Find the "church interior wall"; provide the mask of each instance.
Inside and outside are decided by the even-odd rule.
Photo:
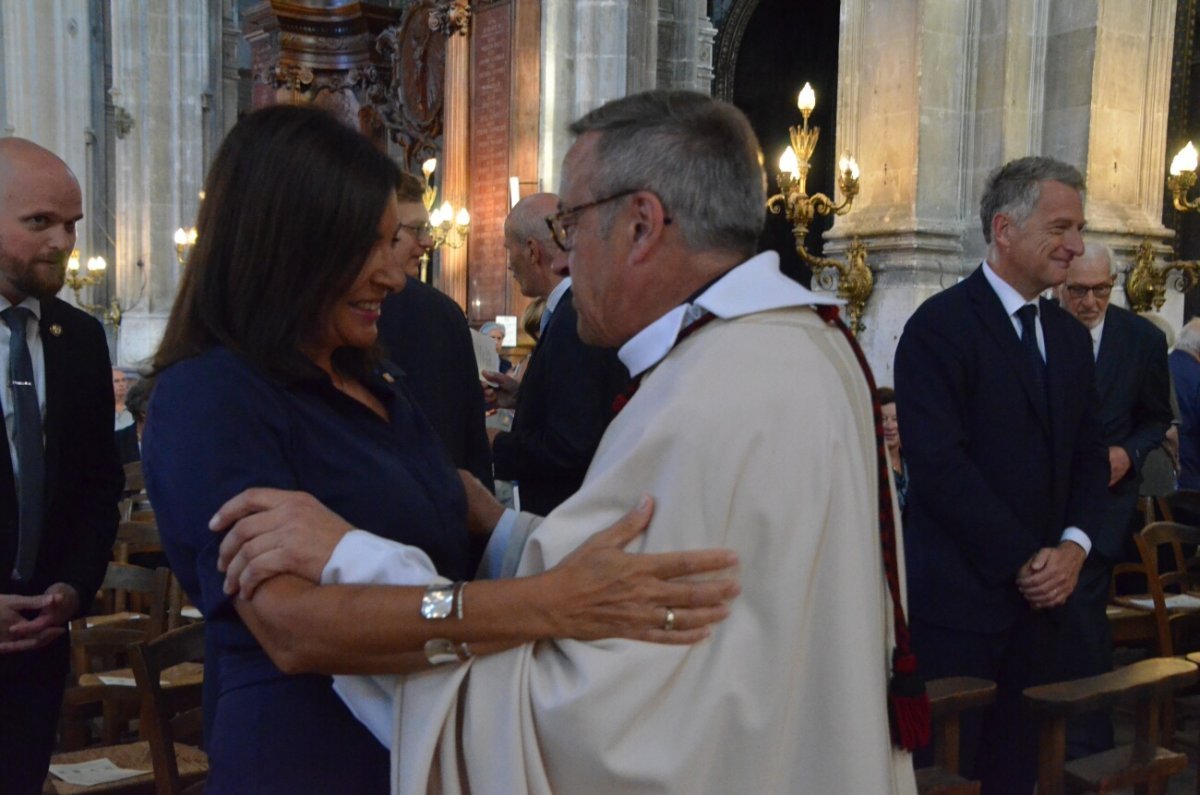
[[[813,230],[808,248],[838,258],[856,237],[866,242],[877,283],[862,338],[882,382],[890,379],[890,355],[905,319],[921,301],[971,271],[984,249],[976,210],[985,175],[1000,162],[1033,152],[1060,157],[1082,168],[1088,178],[1091,225],[1124,256],[1148,235],[1165,258],[1175,244],[1183,255],[1200,233],[1194,219],[1162,214],[1172,78],[1197,69],[1194,58],[1180,65],[1175,17],[1186,10],[1188,27],[1195,24],[1195,1],[1053,0],[830,0],[800,4],[789,0],[543,0],[540,5],[540,101],[530,134],[535,165],[522,169],[522,193],[556,189],[570,121],[606,100],[655,86],[724,92],[748,113],[763,142],[771,186],[788,124],[799,124],[794,94],[806,79],[818,90],[813,123],[823,127],[809,188],[833,194],[833,165],[843,152],[853,152],[864,172],[853,211]],[[126,311],[112,345],[119,364],[134,365],[154,349],[181,274],[171,234],[194,223],[204,170],[223,134],[248,106],[253,82],[243,16],[266,0],[206,0],[190,3],[143,0],[17,0],[0,4],[0,132],[30,137],[61,154],[80,176],[92,215],[112,215],[80,230],[80,252],[105,251],[111,270],[103,283],[81,291],[81,301],[106,306],[114,297]],[[807,277],[794,255],[786,222],[774,216],[764,244],[783,250],[795,275]],[[88,41],[104,11],[111,76]],[[1183,297],[1171,291],[1164,312],[1177,327],[1183,320]],[[373,4],[402,11],[411,0],[381,0]],[[741,48],[725,54],[734,28]],[[501,305],[519,304],[506,288]],[[1186,231],[1176,244],[1172,228]]]

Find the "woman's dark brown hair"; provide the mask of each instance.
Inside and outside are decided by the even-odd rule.
[[[398,166],[360,134],[324,111],[309,107],[278,105],[256,111],[239,121],[221,144],[208,174],[197,224],[198,238],[185,267],[183,277],[162,341],[152,363],[155,373],[217,345],[225,345],[285,382],[314,373],[314,365],[299,351],[323,327],[333,303],[349,289],[377,241],[380,218],[402,179]],[[358,376],[364,375],[375,359],[372,351],[344,349],[335,353],[336,366]]]

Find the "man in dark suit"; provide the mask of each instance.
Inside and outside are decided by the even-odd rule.
[[[85,612],[102,580],[117,527],[117,502],[123,483],[112,431],[114,404],[107,344],[98,321],[54,297],[63,285],[66,261],[76,242],[75,226],[83,214],[80,186],[66,164],[50,152],[24,139],[0,139],[0,351],[6,356],[0,392],[6,431],[0,456],[0,788],[6,793],[40,793],[53,744],[68,664],[67,621]]]
[[[1091,676],[1112,670],[1112,640],[1106,612],[1113,564],[1128,555],[1138,523],[1137,503],[1143,462],[1161,443],[1173,417],[1170,400],[1166,336],[1150,322],[1122,308],[1108,304],[1116,274],[1109,249],[1101,243],[1088,242],[1084,253],[1071,263],[1066,280],[1056,291],[1061,306],[1088,328],[1092,343],[1098,399],[1097,417],[1101,442],[1107,446],[1109,464],[1108,493],[1101,525],[1090,535],[1093,547],[1082,570],[1076,590],[1064,609],[1070,620],[1063,622],[1064,655],[1071,670],[1070,679]],[[1082,756],[1112,747],[1112,725],[1106,714],[1082,716],[1068,727],[1068,754]]]
[[[1169,365],[1180,413],[1179,444],[1179,466],[1178,484],[1181,489],[1200,490],[1200,318],[1192,318],[1182,329],[1174,349],[1169,356]]]
[[[1072,166],[1036,156],[1010,162],[989,176],[980,205],[988,258],[969,278],[926,301],[909,320],[898,345],[895,366],[898,417],[902,423],[910,480],[905,545],[913,646],[924,676],[975,675],[998,682],[997,702],[982,719],[964,727],[963,748],[967,771],[982,780],[984,793],[1030,793],[1036,769],[1036,732],[1021,714],[1020,695],[1024,687],[1061,678],[1064,668],[1055,652],[1063,605],[1069,600],[1102,518],[1108,474],[1107,458],[1095,425],[1094,366],[1087,331],[1064,311],[1038,295],[1065,280],[1070,262],[1083,251],[1082,176]]]
[[[418,405],[444,443],[456,467],[469,471],[490,489],[492,482],[492,463],[484,426],[485,405],[480,388],[472,340],[464,313],[453,300],[433,287],[409,277],[404,288],[385,299],[378,325],[379,339],[390,359],[404,371],[405,381]]]
[[[485,377],[498,385],[496,400],[501,406],[516,408],[512,431],[490,431],[496,478],[518,481],[521,509],[544,516],[577,491],[606,428],[613,416],[613,401],[627,386],[629,374],[613,350],[586,346],[579,337],[569,278],[564,278],[565,265],[544,219],[557,210],[557,196],[543,192],[522,199],[512,210],[505,223],[505,243],[510,269],[526,297],[546,297],[541,334],[521,382],[494,372],[484,372]]]

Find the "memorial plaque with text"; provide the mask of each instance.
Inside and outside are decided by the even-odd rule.
[[[470,188],[468,205],[472,216],[468,271],[468,314],[473,324],[506,313],[508,281],[503,234],[503,224],[509,209],[508,188],[512,101],[512,12],[511,1],[478,6],[472,20],[470,143]]]

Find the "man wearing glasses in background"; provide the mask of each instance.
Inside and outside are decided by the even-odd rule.
[[[1091,535],[1093,546],[1080,574],[1076,591],[1065,607],[1070,620],[1065,622],[1062,640],[1067,659],[1075,666],[1074,677],[1090,676],[1112,670],[1112,641],[1105,610],[1113,564],[1127,556],[1132,534],[1141,526],[1136,517],[1142,466],[1147,454],[1159,446],[1173,418],[1169,397],[1167,347],[1164,335],[1150,322],[1121,307],[1109,305],[1116,274],[1110,250],[1102,244],[1088,240],[1084,254],[1071,261],[1066,281],[1055,290],[1061,306],[1088,328],[1092,342],[1097,393],[1097,417],[1101,440],[1107,446],[1110,469],[1107,502],[1100,529]],[[1079,717],[1068,729],[1068,754],[1074,758],[1113,747],[1111,722],[1106,715]]]

